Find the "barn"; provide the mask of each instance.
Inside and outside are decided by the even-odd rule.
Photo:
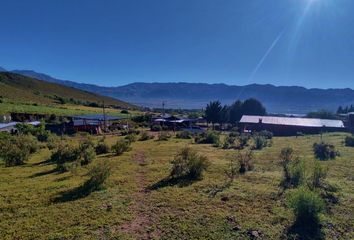
[[[317,134],[323,132],[345,131],[346,129],[342,120],[337,120],[320,119],[304,118],[286,117],[264,116],[256,116],[244,115],[241,119],[239,124],[241,129],[245,132],[256,132],[264,130],[271,131],[274,135],[283,136],[288,136],[295,135],[299,133],[308,134]]]

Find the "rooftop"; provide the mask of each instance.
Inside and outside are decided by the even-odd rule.
[[[120,120],[128,118],[126,117],[118,116],[114,116],[108,115],[104,116],[103,114],[99,114],[97,115],[88,115],[74,116],[70,116],[74,119],[88,120],[105,121],[103,120],[109,121]]]
[[[241,118],[240,123],[258,123],[278,125],[298,126],[313,127],[321,127],[340,128],[344,128],[344,124],[343,121],[339,120],[320,119],[304,118],[281,117],[263,116],[255,116],[245,115]]]

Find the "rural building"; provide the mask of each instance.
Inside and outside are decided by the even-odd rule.
[[[192,119],[179,117],[168,115],[167,114],[154,119],[153,120],[153,125],[159,125],[164,126],[171,130],[177,131],[181,129],[187,128],[191,128],[192,126],[197,125],[195,124],[201,120],[197,118],[196,119]]]
[[[274,135],[282,136],[286,136],[295,135],[298,133],[311,134],[315,134],[323,132],[344,131],[346,130],[343,121],[339,120],[316,119],[308,118],[279,117],[267,116],[256,116],[244,115],[240,121],[240,126],[243,131],[248,132],[260,131],[265,130],[273,132]]]
[[[97,134],[102,132],[105,128],[110,129],[116,121],[123,120],[127,118],[125,117],[118,116],[98,115],[85,115],[83,116],[74,116],[68,117],[72,120],[66,125],[66,131],[71,132],[76,132],[80,131],[87,132],[94,134]]]

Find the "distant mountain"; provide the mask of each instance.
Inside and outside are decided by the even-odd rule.
[[[0,68],[0,72],[4,72],[7,71],[7,70],[1,67]]]
[[[160,107],[164,101],[167,108],[193,108],[197,109],[204,108],[209,101],[214,100],[219,100],[224,104],[229,104],[238,99],[244,100],[251,97],[256,98],[263,102],[269,112],[278,113],[297,113],[299,114],[317,110],[324,109],[335,111],[339,105],[347,105],[354,104],[354,90],[350,89],[307,89],[302,87],[292,86],[279,86],[254,84],[243,86],[232,86],[224,84],[184,83],[134,83],[118,87],[105,87],[94,85],[56,79],[48,75],[26,70],[16,70],[17,73],[43,80],[57,83],[106,96],[108,96],[126,101],[140,106],[155,107]]]
[[[111,97],[101,96],[97,94],[62,85],[32,78],[11,72],[0,72],[0,97],[15,103],[32,103],[44,105],[60,103],[61,99],[66,100],[70,100],[83,103],[95,103],[99,105],[104,101],[106,105],[124,108],[136,108],[135,106]]]

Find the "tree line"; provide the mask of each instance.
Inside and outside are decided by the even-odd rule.
[[[354,112],[354,106],[352,105],[344,107],[343,106],[339,106],[337,112],[337,114],[346,114],[352,112]]]
[[[238,100],[234,102],[234,103],[230,105],[224,105],[223,107],[220,101],[211,101],[207,106],[205,110],[205,117],[208,123],[212,123],[214,127],[215,123],[223,124],[227,123],[231,124],[235,124],[240,121],[243,115],[262,115],[260,116],[266,115],[266,109],[261,102],[253,98],[251,98],[244,101]]]

